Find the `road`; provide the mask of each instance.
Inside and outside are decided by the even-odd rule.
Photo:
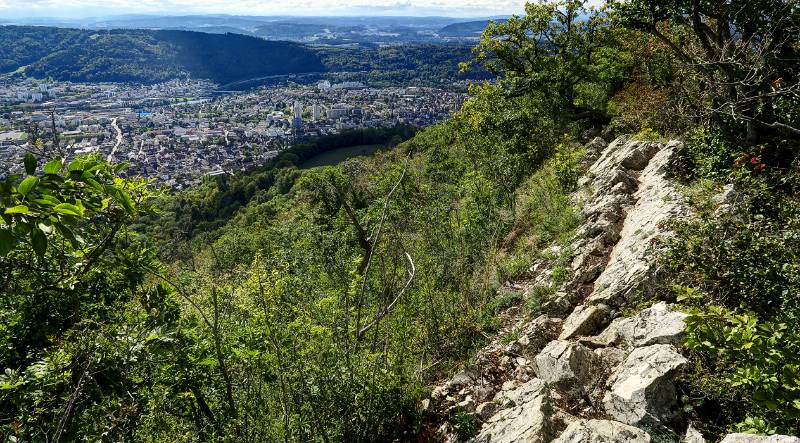
[[[112,126],[117,133],[116,137],[116,141],[115,145],[110,153],[107,158],[107,162],[111,162],[114,155],[121,144],[123,140],[122,132],[117,123],[118,119],[114,118],[111,123]]]

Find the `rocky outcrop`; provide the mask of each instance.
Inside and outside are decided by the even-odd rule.
[[[598,358],[590,349],[578,343],[561,340],[556,340],[549,343],[535,358],[535,371],[538,377],[552,385],[561,392],[565,392],[578,397],[582,396],[590,392],[597,383],[599,363]]]
[[[682,440],[680,441],[683,443],[707,443],[701,432],[694,427],[690,422]]]
[[[577,307],[566,319],[561,333],[558,338],[561,340],[567,340],[575,337],[582,336],[591,335],[598,331],[606,322],[610,316],[611,310],[607,305],[601,304],[595,304],[593,305],[582,305]]]
[[[609,388],[603,400],[604,407],[607,413],[618,421],[633,425],[646,425],[657,426],[663,423],[670,423],[677,418],[677,399],[675,387],[670,377],[676,371],[688,362],[673,345],[658,344],[634,349],[612,375],[607,384]]]
[[[668,344],[679,346],[683,338],[685,325],[684,320],[688,315],[674,309],[665,302],[661,302],[641,311],[638,315],[627,318],[619,318],[613,321],[599,336],[580,339],[582,343],[591,347],[598,347],[617,346],[625,348],[632,348],[660,344]]]
[[[652,440],[647,433],[637,428],[617,422],[608,420],[581,420],[572,423],[558,438],[554,440],[554,443],[648,443]]]
[[[520,442],[541,443],[553,441],[555,430],[553,419],[553,410],[547,385],[541,380],[533,379],[508,392],[498,394],[494,404],[503,403],[505,408],[488,418],[484,430],[472,441],[476,443],[509,443]]]
[[[621,307],[637,298],[648,298],[655,272],[653,266],[656,256],[650,248],[651,243],[667,234],[664,227],[666,222],[687,215],[688,211],[682,203],[683,199],[672,183],[666,176],[666,168],[673,154],[680,145],[680,142],[671,142],[659,150],[657,143],[647,142],[634,142],[623,144],[628,149],[621,149],[609,157],[617,160],[622,165],[628,164],[637,167],[642,167],[642,171],[638,178],[637,190],[633,195],[634,204],[630,206],[619,233],[619,239],[610,255],[604,271],[594,283],[594,290],[587,300],[590,304],[601,302],[610,306]],[[648,164],[643,162],[646,152],[654,154]],[[606,186],[607,180],[599,180],[601,185]],[[634,158],[627,160],[625,153]],[[596,173],[603,173],[602,169]]]
[[[608,145],[600,138],[587,145],[586,172],[573,199],[585,219],[568,245],[552,245],[548,254],[561,257],[569,251],[571,279],[555,289],[554,295],[541,302],[542,315],[530,321],[513,314],[505,315],[503,332],[477,354],[475,364],[435,389],[427,412],[444,420],[439,430],[446,441],[453,441],[454,432],[447,419],[455,413],[469,413],[482,425],[475,442],[547,441],[568,442],[649,442],[651,437],[640,428],[665,430],[693,442],[704,442],[702,435],[684,422],[673,377],[687,362],[681,351],[686,315],[665,302],[651,302],[658,277],[656,258],[660,241],[670,236],[669,221],[689,215],[681,195],[665,173],[673,155],[681,146],[679,142],[661,143],[620,138]],[[526,297],[552,284],[551,263],[543,258],[532,264],[528,277],[511,285]],[[649,303],[648,307],[625,317],[619,314]],[[736,440],[738,433],[725,442],[785,440]],[[518,337],[504,344],[510,336]]]

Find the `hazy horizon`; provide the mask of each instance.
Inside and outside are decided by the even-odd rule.
[[[182,16],[199,15],[260,16],[330,17],[343,16],[390,16],[429,17],[478,18],[507,15],[522,12],[525,0],[346,0],[334,2],[322,0],[299,0],[291,2],[248,0],[78,0],[0,0],[0,20],[49,19],[74,20],[103,18],[128,15]]]

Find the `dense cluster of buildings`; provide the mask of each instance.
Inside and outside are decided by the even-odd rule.
[[[44,83],[25,80],[0,84],[0,177],[21,171],[20,159],[26,148],[26,134],[35,131],[48,135],[54,126],[58,134],[60,148],[69,156],[95,152],[112,161],[130,163],[129,172],[153,178],[158,182],[177,189],[196,184],[203,176],[236,173],[262,164],[292,143],[353,129],[387,127],[403,124],[425,126],[447,118],[460,107],[465,97],[462,93],[427,88],[401,87],[375,89],[356,82],[333,84],[326,81],[310,86],[263,88],[247,92],[222,94],[214,91],[214,84],[198,81],[176,81],[155,85]]]

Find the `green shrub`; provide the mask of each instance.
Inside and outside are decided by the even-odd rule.
[[[518,304],[522,299],[522,295],[520,292],[506,289],[501,289],[495,298],[490,301],[487,306],[487,309],[495,315],[496,315],[512,306]]]
[[[686,345],[692,355],[692,369],[687,372],[685,379],[690,398],[705,399],[691,406],[699,421],[716,421],[710,432],[718,434],[737,430],[762,433],[793,432],[800,428],[800,283],[800,212],[797,197],[781,190],[781,180],[765,175],[758,161],[737,162],[731,158],[734,151],[715,137],[702,134],[702,142],[693,141],[682,154],[690,173],[685,176],[697,179],[689,188],[689,201],[695,204],[698,217],[673,225],[676,233],[663,257],[668,280],[678,288],[678,299],[688,312]],[[722,177],[734,183],[738,197],[723,211],[717,211],[718,202],[711,195],[722,187],[709,180]],[[722,415],[703,416],[711,410],[723,411]],[[785,174],[784,179],[791,180],[791,174]]]
[[[722,306],[709,305],[705,294],[683,287],[679,298],[687,307],[686,329],[687,333],[686,346],[709,365],[707,372],[700,374],[699,384],[719,398],[725,397],[731,389],[739,395],[737,402],[751,402],[744,409],[744,417],[736,417],[733,429],[760,432],[780,430],[790,433],[800,425],[800,330],[796,311],[766,321],[753,312],[738,313]]]
[[[553,160],[554,168],[554,172],[563,190],[569,192],[574,190],[577,186],[578,180],[582,172],[581,167],[581,160],[586,152],[582,149],[570,148],[567,143],[562,143],[556,146],[555,154]]]
[[[634,140],[649,141],[659,141],[663,138],[661,134],[649,127],[644,127],[632,137]]]
[[[672,172],[675,176],[688,180],[699,178],[715,180],[727,180],[736,160],[741,154],[722,138],[718,133],[701,128],[695,128],[685,136],[683,146],[672,168]]]
[[[453,420],[458,441],[466,441],[477,435],[479,428],[478,424],[472,415],[465,413],[458,413]]]
[[[531,291],[525,303],[525,308],[530,317],[538,314],[541,306],[542,302],[555,293],[555,288],[551,286],[536,285]]]
[[[562,152],[561,158],[565,160],[564,164],[559,164],[558,157],[548,162],[519,187],[514,208],[514,229],[522,234],[517,238],[526,238],[530,247],[529,252],[538,253],[541,248],[554,242],[561,243],[567,239],[582,220],[578,208],[574,207],[569,195],[579,175],[577,167],[581,154]],[[526,242],[518,241],[518,245]]]

